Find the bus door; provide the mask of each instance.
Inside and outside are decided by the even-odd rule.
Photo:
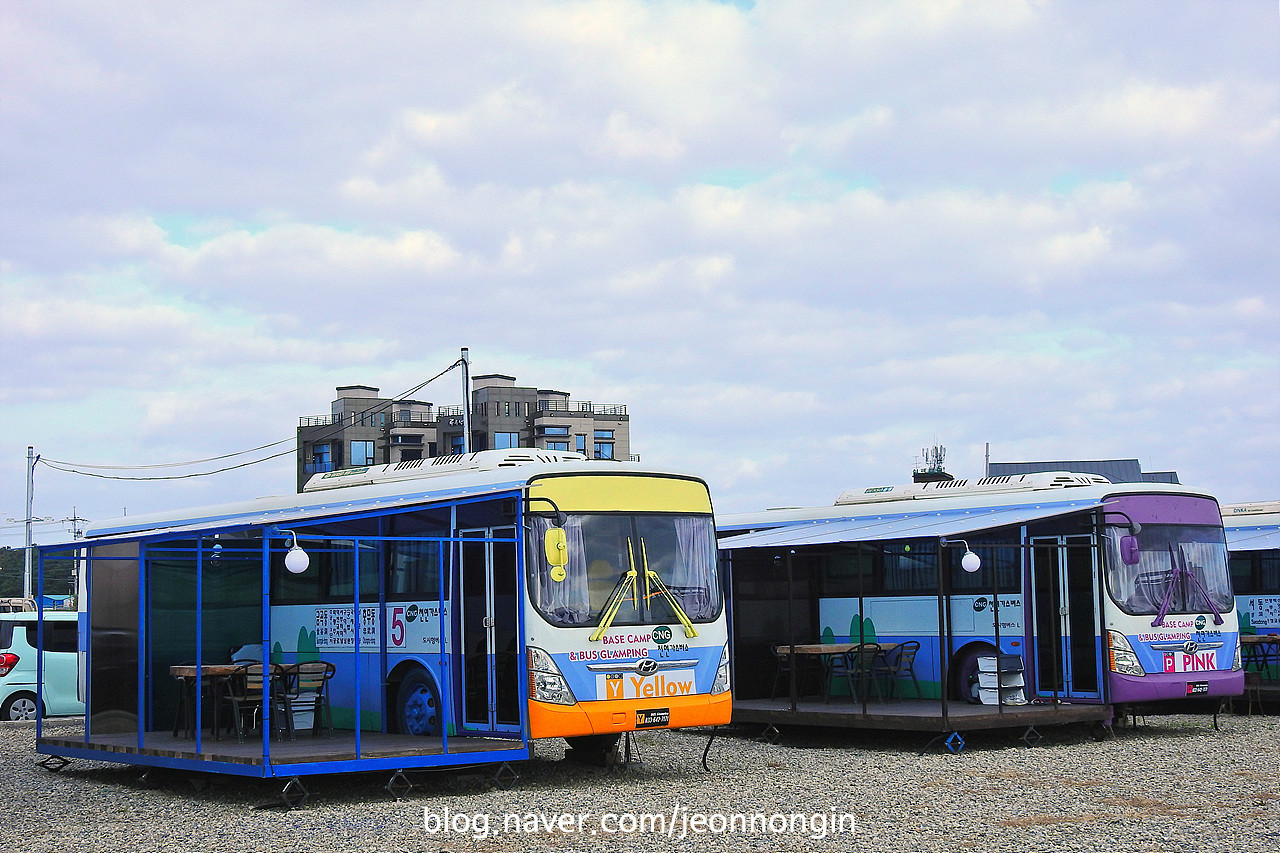
[[[1092,535],[1055,536],[1031,539],[1034,668],[1038,695],[1056,694],[1065,698],[1102,698],[1101,680],[1097,562],[1097,551]]]
[[[458,677],[462,687],[462,729],[471,732],[520,730],[520,716],[518,704],[518,564],[514,526],[460,531],[460,618],[461,642],[457,645]]]

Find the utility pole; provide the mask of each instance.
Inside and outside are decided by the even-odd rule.
[[[465,454],[471,451],[471,394],[469,370],[469,348],[463,347],[461,351],[461,358],[463,382],[463,442],[462,451]]]
[[[70,583],[69,593],[71,602],[78,606],[78,584],[84,562],[84,556],[78,556],[73,562],[73,568],[69,579]],[[69,530],[77,541],[83,538],[84,534],[83,522],[88,520],[78,516],[78,510],[73,506],[73,512],[71,517],[63,519],[63,522],[69,524]],[[83,555],[85,551],[78,551],[78,555]]]
[[[27,461],[25,536],[24,580],[23,595],[26,599],[32,599],[32,579],[33,547],[32,540],[34,472],[35,465],[39,458],[34,452],[33,446],[28,446]]]

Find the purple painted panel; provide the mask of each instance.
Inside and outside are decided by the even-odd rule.
[[[1173,677],[1169,674],[1156,673],[1145,677],[1127,676],[1113,672],[1109,673],[1110,683],[1110,699],[1113,703],[1124,702],[1140,702],[1188,698],[1188,684],[1202,682],[1207,684],[1207,691],[1193,696],[1238,696],[1244,691],[1244,676],[1242,671],[1215,671],[1211,672],[1180,673]]]
[[[1218,504],[1212,499],[1186,496],[1157,494],[1113,497],[1106,499],[1106,509],[1121,511],[1140,524],[1189,524],[1220,525],[1222,521]],[[1116,523],[1121,520],[1117,517],[1107,517],[1108,523]]]

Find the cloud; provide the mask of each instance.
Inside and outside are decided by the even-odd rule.
[[[117,462],[210,455],[289,435],[299,414],[324,411],[337,383],[410,388],[471,347],[477,366],[630,407],[636,451],[647,460],[706,473],[722,509],[827,501],[845,487],[904,480],[920,447],[941,440],[957,473],[977,473],[988,441],[996,459],[1142,455],[1147,468],[1187,470],[1229,499],[1271,499],[1277,472],[1265,450],[1280,434],[1280,361],[1274,279],[1280,260],[1280,99],[1274,6],[1113,3],[774,3],[522,1],[510,4],[238,5],[163,7],[134,3],[5,7],[0,32],[0,127],[0,355],[0,478],[19,481],[25,446]],[[264,475],[127,492],[135,508],[291,489],[288,459]],[[50,483],[43,499],[70,505],[78,494],[118,511],[119,492]]]

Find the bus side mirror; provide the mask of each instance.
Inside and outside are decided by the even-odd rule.
[[[568,563],[567,540],[565,529],[558,527],[551,527],[546,532],[544,538],[544,548],[548,563],[551,567],[550,574],[553,581],[560,582],[564,580],[567,574],[565,567]]]
[[[1140,550],[1138,544],[1137,537],[1133,535],[1125,535],[1120,538],[1119,545],[1121,558],[1123,563],[1130,566],[1137,565],[1140,561]]]

